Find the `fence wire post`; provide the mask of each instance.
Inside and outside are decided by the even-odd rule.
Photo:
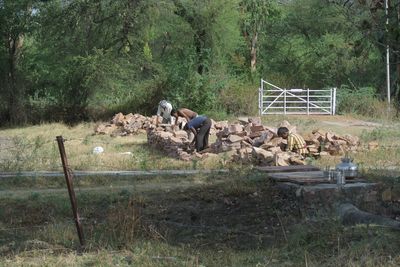
[[[77,229],[79,240],[82,247],[86,244],[85,243],[82,227],[77,209],[77,203],[75,194],[73,186],[73,180],[71,174],[69,170],[64,144],[64,140],[62,136],[57,136],[56,138],[58,145],[60,153],[62,163],[67,185],[69,195],[73,213],[76,227]]]

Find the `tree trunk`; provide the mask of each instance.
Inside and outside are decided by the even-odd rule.
[[[251,71],[251,72],[255,72],[256,71],[257,53],[257,44],[258,34],[256,31],[252,38],[251,43],[250,59]]]
[[[23,34],[19,34],[15,37],[9,36],[8,43],[8,52],[9,56],[8,61],[9,61],[8,80],[9,99],[8,104],[8,111],[11,124],[21,124],[26,123],[26,116],[24,102],[24,88],[19,84],[18,79],[18,73],[17,68],[19,61],[24,40]]]

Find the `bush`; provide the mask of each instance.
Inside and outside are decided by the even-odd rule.
[[[257,114],[258,104],[258,85],[250,84],[246,84],[242,82],[235,81],[230,83],[230,85],[223,89],[219,97],[219,101],[221,104],[221,106],[227,113],[237,115],[252,115]]]
[[[338,113],[344,114],[344,113],[361,115],[366,117],[375,118],[393,118],[395,114],[388,114],[387,109],[387,103],[379,99],[377,93],[377,89],[370,87],[364,87],[352,89],[344,85],[338,90],[337,99],[337,107]],[[394,107],[392,110],[395,111]]]

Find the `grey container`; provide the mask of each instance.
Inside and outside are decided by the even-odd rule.
[[[351,162],[354,160],[346,156],[340,160],[343,161],[337,165],[336,166],[336,171],[340,171],[343,172],[345,178],[356,178],[358,175],[358,166],[355,164]]]

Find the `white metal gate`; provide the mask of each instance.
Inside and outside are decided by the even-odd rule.
[[[261,85],[259,89],[259,111],[260,115],[275,114],[304,114],[311,115],[315,114],[326,115],[335,115],[336,101],[336,88],[320,90],[302,89],[283,89],[266,81],[261,78]]]

